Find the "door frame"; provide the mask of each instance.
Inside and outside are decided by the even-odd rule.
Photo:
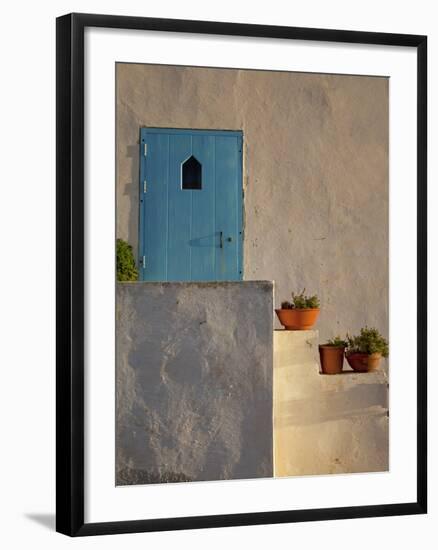
[[[180,128],[152,127],[140,127],[139,132],[139,183],[138,190],[139,194],[138,207],[138,264],[139,280],[145,282],[143,278],[145,268],[144,259],[146,255],[144,238],[146,213],[146,201],[144,183],[146,179],[146,174],[145,172],[146,164],[144,160],[147,156],[147,141],[145,136],[149,133],[152,134],[179,134],[212,135],[218,136],[233,135],[239,139],[239,147],[238,178],[240,182],[240,190],[238,187],[237,198],[238,225],[237,230],[239,236],[237,245],[238,249],[237,254],[238,268],[238,281],[243,281],[243,271],[244,211],[243,166],[243,130],[228,130]]]

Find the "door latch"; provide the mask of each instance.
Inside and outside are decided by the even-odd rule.
[[[219,232],[220,242],[220,248],[223,248],[223,231],[221,231]],[[228,242],[232,242],[233,238],[230,236],[226,238],[227,243]]]

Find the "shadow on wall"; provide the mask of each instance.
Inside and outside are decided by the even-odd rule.
[[[139,175],[139,144],[135,145],[128,145],[126,148],[126,155],[130,160],[131,171],[130,176],[130,182],[126,182],[124,185],[124,195],[129,197],[128,230],[127,238],[126,240],[133,245],[134,256],[137,260],[138,254],[138,215],[139,187],[138,183]]]
[[[296,399],[280,402],[277,407],[281,417],[275,424],[279,427],[291,426],[295,425],[302,426],[327,422],[346,420],[366,416],[386,416],[388,395],[386,386],[380,382],[375,384],[359,384],[353,388],[339,392],[329,391],[319,391],[317,403],[307,397],[303,399]]]

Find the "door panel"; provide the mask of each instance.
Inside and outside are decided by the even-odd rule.
[[[149,280],[165,280],[167,256],[166,247],[154,245],[162,240],[167,231],[168,217],[167,201],[168,187],[168,177],[167,162],[169,155],[169,136],[157,134],[147,141],[148,153],[157,161],[146,165],[145,176],[142,182],[141,199],[140,206],[144,209],[143,230],[139,233],[144,240],[144,249],[148,251],[148,263],[147,268]],[[147,193],[144,193],[144,181],[148,184]],[[154,182],[160,182],[159,186]]]
[[[202,166],[202,190],[192,192],[192,229],[190,243],[192,269],[191,274],[191,280],[215,280],[215,250],[218,244],[215,228],[215,168],[214,147],[215,137],[206,135],[194,135],[192,139],[192,153]]]
[[[153,129],[142,128],[140,138],[140,206],[139,241],[140,279],[151,281],[191,281],[240,280],[242,276],[241,258],[242,250],[242,132]],[[182,185],[183,165],[189,159],[184,173],[195,179],[201,177],[201,181],[188,181],[185,190]]]
[[[169,172],[170,185],[169,190],[169,201],[168,208],[169,216],[167,249],[168,247],[168,271],[166,281],[189,281],[191,268],[190,255],[191,250],[190,243],[191,233],[192,191],[181,189],[181,165],[191,154],[191,137],[187,135],[172,135],[170,139]],[[158,241],[156,245],[165,247],[166,243]],[[156,161],[151,159],[151,163]]]
[[[216,276],[218,280],[232,280],[238,265],[238,244],[239,240],[238,227],[238,182],[239,172],[238,168],[239,156],[236,141],[221,137],[217,137],[215,146],[216,166],[216,182],[215,191],[216,213],[216,227],[222,232],[221,239],[222,246],[216,247]]]

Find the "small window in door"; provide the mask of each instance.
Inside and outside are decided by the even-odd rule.
[[[199,161],[192,155],[187,160],[183,162],[182,167],[182,186],[181,186],[183,190],[202,190],[202,167]]]

